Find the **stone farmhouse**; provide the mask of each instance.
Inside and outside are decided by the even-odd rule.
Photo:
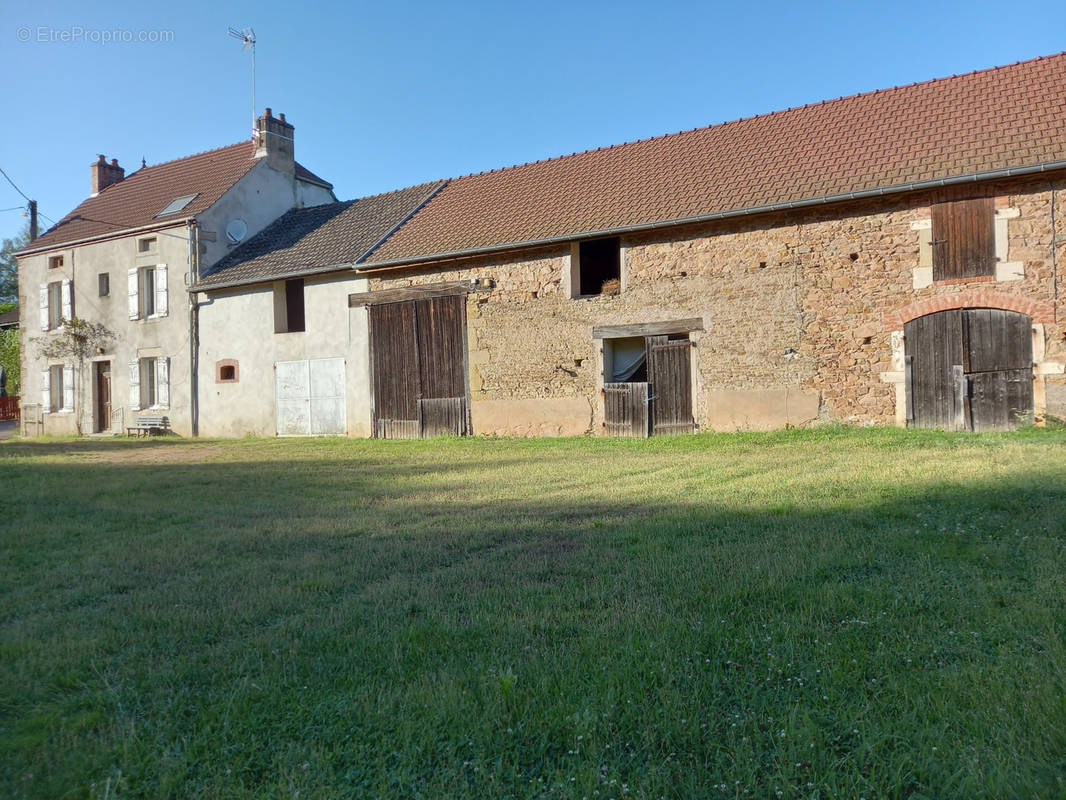
[[[142,167],[128,176],[115,159],[108,162],[102,154],[91,168],[91,196],[18,254],[22,337],[23,429],[30,434],[69,434],[80,428],[85,433],[120,433],[142,413],[168,417],[174,433],[185,436],[197,434],[197,307],[188,289],[201,272],[291,208],[335,202],[331,185],[294,161],[293,126],[268,110],[257,122],[256,139],[168,162]],[[58,336],[72,316],[102,324],[115,334],[112,342],[83,365],[43,359],[36,339]]]
[[[265,167],[288,177],[268,207],[254,213],[239,176],[201,188],[176,184],[134,204],[140,216],[119,217],[119,203],[103,213],[86,204],[115,193],[121,182],[89,200],[23,253],[25,296],[40,287],[41,329],[62,318],[70,280],[77,314],[122,323],[118,344],[98,360],[130,366],[116,386],[126,420],[148,405],[167,409],[159,390],[166,376],[176,432],[209,436],[341,434],[392,438],[452,434],[643,436],[703,430],[765,429],[830,421],[972,430],[1006,429],[1066,414],[1066,328],[1062,327],[1057,248],[1066,238],[1061,202],[1066,174],[1066,120],[1062,113],[1066,54],[1044,58],[414,187],[349,202],[333,202],[327,185],[293,165],[291,148],[270,158],[269,113],[260,119],[260,142],[240,146],[240,165],[266,150]],[[184,282],[169,281],[170,329],[158,324],[140,273],[167,263],[182,264]],[[61,429],[67,393],[54,393],[64,365],[36,365],[48,431]],[[105,264],[128,273],[128,321],[94,291]],[[139,249],[168,219],[176,245],[165,257]],[[162,211],[190,194],[195,198],[172,218]],[[111,229],[79,227],[96,218],[111,221]],[[85,267],[89,247],[106,248]],[[171,164],[219,156],[228,148]],[[144,394],[153,373],[155,396]]]
[[[291,211],[222,259],[191,287],[200,310],[200,431],[206,435],[345,433],[358,436],[409,437],[441,433],[521,435],[607,434],[635,435],[809,425],[824,420],[976,430],[1004,429],[1066,413],[1065,348],[1057,246],[1066,240],[1061,203],[1066,173],[1066,121],[1062,109],[1066,54],[848,98],[420,186],[361,200]]]

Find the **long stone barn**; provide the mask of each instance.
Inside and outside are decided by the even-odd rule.
[[[1066,180],[1066,117],[1061,113],[1066,54],[819,104],[425,185],[360,200],[292,211],[235,250],[192,287],[198,309],[201,435],[344,433],[357,436],[408,437],[439,434],[562,435],[654,435],[702,430],[760,430],[830,421],[971,430],[1008,429],[1066,414],[1065,350],[1058,247],[1066,240],[1062,191]]]

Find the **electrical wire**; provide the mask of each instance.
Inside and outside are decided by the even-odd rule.
[[[0,172],[3,176],[14,189],[28,202],[33,202],[14,182],[1,167]]]

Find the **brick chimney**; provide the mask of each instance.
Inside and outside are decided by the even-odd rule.
[[[266,157],[268,164],[279,171],[290,172],[294,170],[294,159],[293,126],[286,121],[284,113],[274,117],[270,108],[266,108],[263,115],[256,120],[256,158]]]
[[[108,164],[104,155],[100,154],[97,161],[91,165],[91,196],[96,196],[104,189],[123,180],[125,169],[119,166],[117,159],[113,159]]]

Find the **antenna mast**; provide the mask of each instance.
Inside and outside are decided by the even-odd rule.
[[[253,28],[249,27],[239,30],[229,26],[227,35],[243,42],[242,51],[251,50],[251,76],[252,98],[252,134],[254,139],[256,132],[255,76],[255,49],[256,39]]]

